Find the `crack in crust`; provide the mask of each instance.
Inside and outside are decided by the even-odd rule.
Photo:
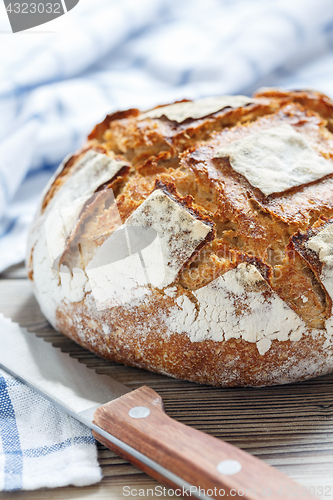
[[[313,272],[312,282],[313,286],[321,300],[324,308],[324,316],[326,319],[330,317],[332,313],[332,300],[326,289],[322,284],[321,277],[323,265],[318,256],[314,251],[307,247],[307,243],[309,239],[316,235],[329,224],[333,221],[322,216],[313,224],[313,226],[308,228],[304,233],[300,231],[293,235],[288,246],[288,253],[296,252],[300,257]]]

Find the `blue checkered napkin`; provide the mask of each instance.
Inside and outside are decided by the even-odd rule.
[[[21,383],[0,369],[0,491],[30,490],[45,487],[56,487],[70,485],[83,486],[95,483],[101,480],[102,474],[97,461],[97,454],[96,445],[90,430],[71,417],[55,407],[49,402]],[[3,328],[3,318],[0,317],[0,327]]]

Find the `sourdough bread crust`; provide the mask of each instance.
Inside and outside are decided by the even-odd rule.
[[[333,140],[332,134],[333,102],[318,92],[264,89],[251,98],[209,100],[161,107],[145,113],[134,109],[110,115],[94,129],[82,150],[64,161],[45,191],[31,231],[28,257],[29,275],[42,311],[54,327],[81,345],[108,359],[193,381],[224,386],[247,385],[258,386],[287,383],[330,372],[333,368],[332,298],[325,284],[330,273],[330,247],[327,242],[333,211]],[[251,136],[256,137],[256,149],[272,130],[283,133],[279,140],[288,140],[297,153],[297,163],[279,190],[260,191],[261,182],[246,177],[247,166],[237,169],[227,154],[231,146],[243,163],[251,144]],[[133,254],[129,250],[124,259],[101,263],[96,274],[94,264],[103,248],[129,247],[133,225],[155,232],[148,246]],[[272,164],[289,169],[288,156],[280,163],[272,145]],[[315,158],[324,173],[319,179],[308,158]],[[145,264],[145,272],[131,271],[134,262]],[[298,183],[295,174],[298,170],[308,182]],[[162,273],[160,281],[148,272]],[[77,178],[81,186],[75,189]]]

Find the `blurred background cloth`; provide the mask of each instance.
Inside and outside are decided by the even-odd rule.
[[[80,147],[91,128],[109,112],[132,107],[144,109],[179,99],[238,93],[249,94],[259,86],[282,86],[288,88],[315,88],[333,97],[333,0],[121,0],[80,0],[79,4],[62,18],[61,29],[52,33],[46,30],[58,29],[57,20],[26,33],[7,34],[9,26],[5,11],[0,23],[0,270],[25,259],[27,235],[42,189],[64,156]]]

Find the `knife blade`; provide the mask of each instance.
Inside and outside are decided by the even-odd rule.
[[[178,496],[194,496],[203,499],[231,496],[237,499],[245,496],[253,500],[258,500],[269,493],[270,498],[279,500],[283,497],[290,497],[290,492],[299,490],[299,485],[279,471],[234,446],[174,420],[165,414],[161,397],[151,388],[144,386],[133,391],[106,375],[100,375],[20,326],[8,319],[8,327],[0,332],[0,367],[18,379],[91,429],[96,439],[139,468],[167,486],[173,488]],[[302,497],[315,499],[313,495],[307,494]]]

